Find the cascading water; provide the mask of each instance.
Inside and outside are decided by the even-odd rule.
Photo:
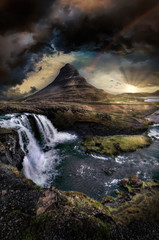
[[[0,126],[6,128],[10,128],[16,130],[18,133],[21,147],[25,154],[25,157],[23,163],[24,175],[28,178],[33,180],[37,184],[41,186],[46,186],[50,184],[57,174],[56,168],[60,162],[60,160],[57,149],[54,148],[57,143],[62,143],[67,141],[74,140],[77,136],[71,134],[57,131],[52,124],[47,118],[46,116],[24,113],[26,114],[8,114],[0,118]],[[37,132],[40,139],[36,139],[35,134],[36,136]],[[31,123],[31,118],[34,123],[35,124]]]
[[[99,200],[107,194],[113,194],[114,189],[118,188],[117,182],[122,179],[138,175],[141,179],[145,180],[150,178],[159,179],[159,111],[148,118],[157,124],[151,125],[146,133],[152,138],[152,144],[148,147],[133,152],[120,154],[121,155],[115,157],[109,156],[103,156],[95,154],[86,154],[84,149],[81,146],[82,138],[66,133],[57,131],[45,116],[33,114],[13,114],[0,116],[0,126],[3,127],[15,129],[19,134],[20,143],[22,148],[25,153],[25,158],[23,163],[25,176],[31,179],[40,186],[54,186],[60,190],[69,191],[77,191],[82,192],[97,200]],[[107,169],[112,173],[108,176],[102,169]]]
[[[159,124],[155,124],[149,129],[148,134],[148,136],[152,138],[153,139],[159,139]]]

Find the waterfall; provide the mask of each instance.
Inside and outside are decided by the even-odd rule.
[[[51,122],[46,116],[26,113],[24,114],[8,114],[0,117],[0,127],[9,128],[17,131],[19,136],[20,145],[25,154],[25,157],[23,161],[23,167],[24,175],[29,179],[33,180],[37,184],[44,187],[49,185],[52,180],[56,177],[57,173],[57,167],[60,162],[60,158],[58,154],[58,150],[55,147],[57,143],[62,143],[76,139],[76,135],[71,134],[63,132],[58,132],[56,128],[52,124]],[[36,136],[38,133],[39,139]]]

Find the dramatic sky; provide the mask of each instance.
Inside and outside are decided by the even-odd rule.
[[[0,99],[21,97],[25,94],[31,94],[49,84],[56,76],[62,66],[66,63],[72,63],[89,82],[95,86],[104,90],[115,94],[125,92],[152,92],[159,89],[159,0],[135,0],[131,1],[125,0],[41,0],[0,0]]]

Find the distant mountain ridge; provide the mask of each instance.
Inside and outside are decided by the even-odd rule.
[[[71,64],[67,64],[62,68],[61,68],[60,72],[53,82],[46,87],[41,90],[33,95],[27,98],[25,101],[37,101],[41,100],[48,101],[98,101],[103,100],[108,98],[111,94],[106,93],[104,90],[98,89],[87,82],[85,78],[81,76],[77,69],[72,65]]]
[[[158,96],[159,98],[159,90],[155,91],[155,92],[150,95],[152,96]]]
[[[145,92],[135,93],[125,93],[117,95],[116,96],[120,97],[118,96],[123,97],[159,97],[159,90],[156,91],[152,93]]]

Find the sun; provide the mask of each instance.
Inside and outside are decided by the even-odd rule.
[[[140,92],[139,88],[135,86],[129,84],[125,84],[125,92],[129,93],[133,93]]]

